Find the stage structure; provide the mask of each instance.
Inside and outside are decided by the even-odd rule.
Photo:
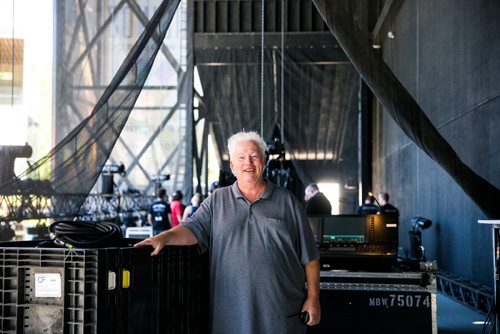
[[[181,189],[185,194],[192,191],[192,155],[192,89],[193,65],[191,47],[192,25],[189,13],[193,3],[177,0],[153,1],[146,5],[133,1],[96,1],[65,3],[57,2],[56,49],[57,53],[55,130],[56,146],[40,160],[29,164],[29,168],[20,175],[7,175],[0,183],[0,221],[21,221],[27,219],[83,217],[96,215],[114,217],[125,212],[143,212],[157,184],[157,175],[172,175],[167,191]],[[105,164],[125,164],[128,172],[115,181],[101,177]],[[111,185],[112,190],[102,193],[104,185]]]
[[[152,16],[159,8],[163,10],[163,15],[170,18],[168,33],[163,21],[158,28],[166,34],[162,38],[153,33],[148,40],[158,46],[158,55],[147,65],[152,67],[126,122],[121,129],[112,126],[110,132],[120,132],[107,163],[127,165],[127,174],[116,181],[118,190],[136,189],[150,195],[154,193],[156,175],[169,174],[173,176],[168,185],[168,193],[179,188],[185,193],[191,192],[192,168],[190,158],[192,154],[192,124],[191,120],[192,106],[192,81],[191,22],[187,0],[163,1],[102,1],[93,0],[82,3],[57,2],[57,47],[60,65],[57,71],[56,139],[60,140],[90,113],[92,107],[108,88],[114,74],[125,65],[123,60],[140,34],[152,24]],[[124,94],[136,94],[137,86],[124,82],[118,89]],[[92,192],[102,188],[99,179]]]

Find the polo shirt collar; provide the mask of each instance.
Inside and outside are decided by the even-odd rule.
[[[261,199],[269,199],[271,198],[275,188],[277,186],[270,181],[265,179],[266,185],[266,187],[260,198]],[[244,197],[239,188],[236,180],[231,187],[231,189],[233,193],[236,198],[244,198]]]

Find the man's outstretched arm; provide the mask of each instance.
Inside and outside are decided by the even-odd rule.
[[[157,255],[165,245],[192,245],[197,244],[197,240],[191,230],[184,226],[180,225],[174,228],[163,232],[155,236],[146,239],[140,242],[135,244],[134,247],[152,246],[155,250],[150,254],[153,256]]]

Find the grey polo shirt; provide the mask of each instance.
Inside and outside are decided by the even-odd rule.
[[[292,193],[267,181],[266,188],[260,199],[250,204],[243,196],[236,183],[229,187],[220,189],[207,198],[196,212],[184,225],[194,233],[201,252],[210,251],[211,323],[213,334],[239,333],[271,333],[276,334],[305,333],[306,326],[301,323],[298,314],[306,296],[304,287],[305,279],[304,265],[320,257],[303,207]]]

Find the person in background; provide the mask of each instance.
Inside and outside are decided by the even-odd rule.
[[[183,215],[182,221],[186,221],[185,220],[193,215],[199,207],[202,201],[202,197],[200,193],[195,193],[191,199],[191,204],[185,208]]]
[[[396,207],[389,203],[389,194],[386,192],[382,192],[378,194],[378,201],[380,205],[380,207],[378,213],[381,214],[395,214],[399,216],[399,211]]]
[[[183,193],[179,190],[176,191],[176,192],[172,194],[172,199],[170,203],[170,206],[172,218],[172,227],[175,227],[179,225],[182,220],[183,212],[185,208],[185,207],[181,201],[183,197]]]
[[[293,194],[263,178],[265,166],[265,141],[255,132],[239,132],[227,140],[231,168],[237,179],[233,185],[219,189],[204,200],[196,213],[180,226],[139,242],[135,246],[153,246],[152,255],[157,255],[165,245],[198,245],[201,252],[210,252],[211,334],[226,333],[251,334],[259,333],[304,334],[307,329],[306,325],[316,325],[320,320],[319,285],[319,255],[311,228],[303,207]]]
[[[156,235],[164,231],[169,229],[171,227],[171,223],[170,206],[165,199],[166,195],[166,191],[163,187],[156,190],[156,197],[149,209],[147,217],[147,223],[153,227],[153,235]]]
[[[220,185],[218,181],[215,181],[211,183],[209,187],[209,195],[216,191],[220,188]]]
[[[304,200],[305,198],[306,203],[305,207],[307,215],[331,215],[332,208],[331,204],[324,194],[320,192],[318,186],[314,183],[310,183],[305,189],[305,195]]]
[[[379,210],[378,206],[374,204],[375,199],[372,195],[368,195],[365,199],[364,203],[357,208],[357,214],[377,214]]]

